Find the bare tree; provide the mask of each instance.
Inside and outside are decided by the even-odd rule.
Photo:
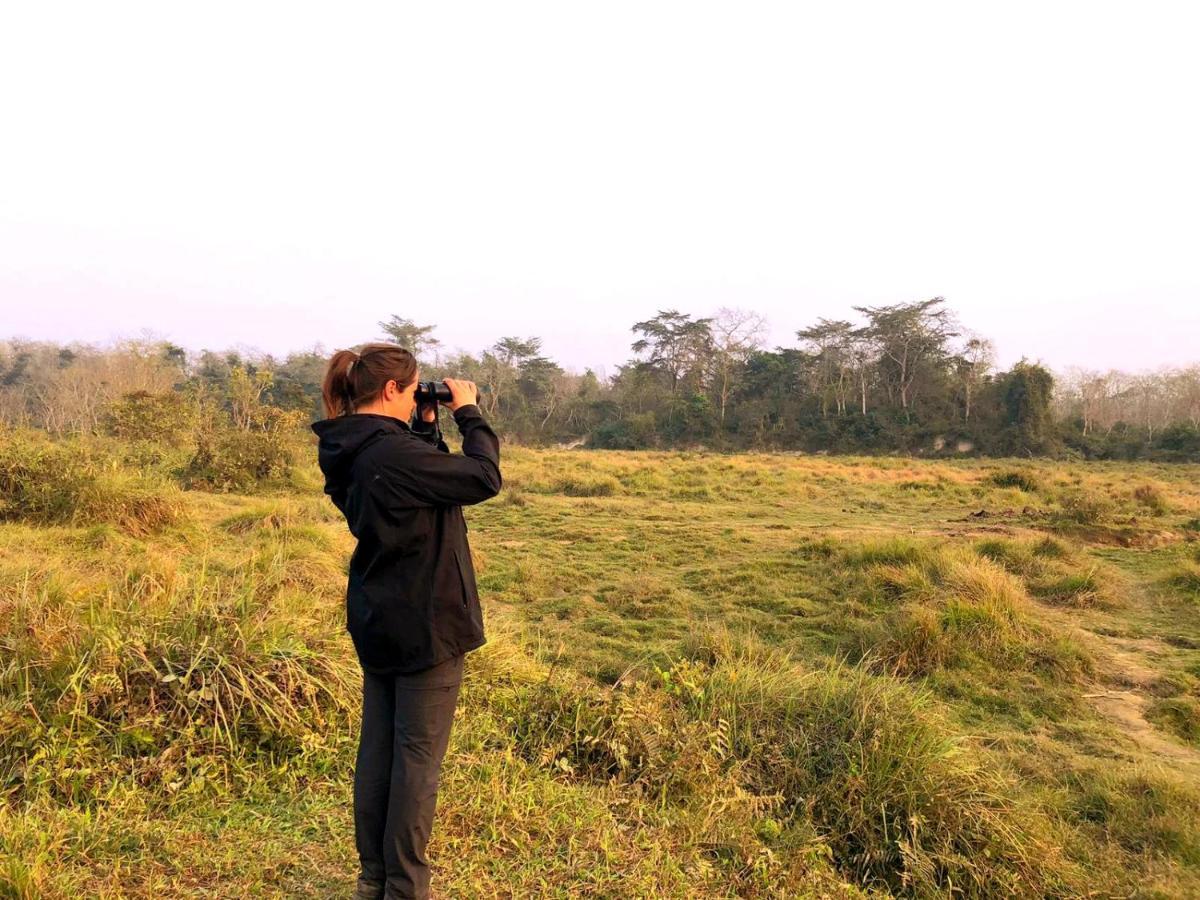
[[[725,423],[728,404],[732,392],[734,376],[746,362],[750,355],[761,348],[766,332],[766,319],[759,314],[744,310],[721,307],[711,319],[711,331],[714,350],[713,359],[713,382],[718,398],[719,420],[723,427]]]
[[[964,421],[969,422],[971,413],[973,399],[981,383],[994,364],[994,347],[991,341],[972,334],[966,342],[956,361],[956,369],[963,393],[964,405]]]

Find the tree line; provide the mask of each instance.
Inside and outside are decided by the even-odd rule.
[[[765,348],[765,320],[754,312],[724,308],[701,318],[669,308],[631,326],[630,358],[609,377],[569,371],[543,353],[540,337],[505,336],[479,353],[445,353],[434,326],[393,315],[362,341],[389,340],[410,348],[418,358],[424,378],[465,377],[480,384],[483,411],[507,439],[531,445],[567,444],[620,449],[703,447],[712,449],[1013,455],[1077,455],[1089,458],[1200,460],[1200,366],[1138,374],[1073,370],[1056,375],[1039,363],[1023,360],[1005,371],[996,368],[992,342],[964,328],[942,297],[892,305],[852,307],[853,318],[819,319],[796,331],[794,346]],[[126,339],[107,347],[11,339],[0,343],[0,421],[63,433],[111,429],[115,416],[127,423],[169,415],[203,417],[219,409],[241,430],[272,430],[321,417],[320,386],[328,353],[318,347],[283,357],[237,350],[191,352],[166,340]]]

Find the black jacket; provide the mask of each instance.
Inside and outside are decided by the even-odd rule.
[[[485,644],[482,615],[461,506],[480,502],[496,495],[501,487],[498,438],[475,404],[463,405],[452,413],[463,437],[462,454],[451,454],[436,424],[412,427],[398,418],[365,412],[313,422],[311,428],[319,436],[318,461],[326,480],[325,491],[342,513],[358,543],[350,561],[346,601],[347,626],[363,669],[378,674],[402,674],[426,668]]]

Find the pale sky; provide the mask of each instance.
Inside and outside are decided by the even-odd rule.
[[[629,357],[630,325],[666,307],[705,316],[721,305],[757,310],[771,323],[768,346],[795,344],[794,332],[821,317],[851,317],[851,308],[945,296],[967,326],[995,341],[1002,366],[1024,355],[1055,366],[1139,369],[1200,361],[1200,16],[1189,3],[782,3],[253,3],[8,3],[0,29],[0,336],[102,342],[148,330],[192,348],[252,347],[279,354],[319,344],[329,350],[378,337],[377,321],[396,314],[435,325],[446,346],[477,352],[503,335],[542,336],[546,353],[570,368],[614,368]]]

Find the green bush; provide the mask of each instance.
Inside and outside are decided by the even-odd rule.
[[[161,479],[124,469],[75,441],[55,442],[38,432],[12,432],[0,438],[0,517],[46,524],[84,525],[109,522],[134,535],[150,534],[181,519],[185,513],[183,500],[175,486]]]
[[[125,394],[109,406],[102,419],[102,426],[109,435],[132,441],[153,441],[176,445],[184,443],[197,423],[196,407],[183,395],[174,391],[155,394],[145,391],[138,391]]]
[[[282,428],[267,430],[249,430],[222,427],[205,429],[198,435],[195,452],[179,474],[184,487],[219,492],[250,492],[266,481],[285,478],[290,475],[294,464],[293,448],[286,431]]]

